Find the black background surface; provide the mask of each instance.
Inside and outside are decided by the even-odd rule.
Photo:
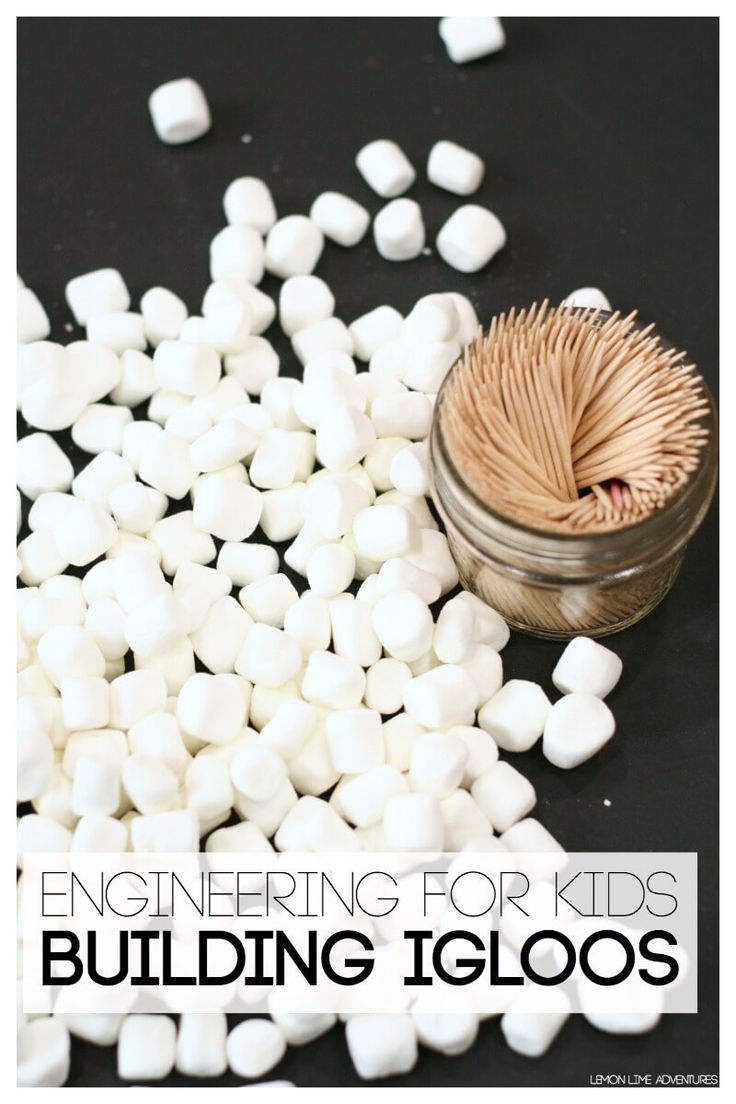
[[[434,19],[25,19],[19,21],[19,271],[49,310],[55,340],[80,336],[64,303],[63,286],[73,275],[106,265],[120,268],[136,301],[154,283],[173,288],[196,314],[207,280],[208,242],[224,222],[220,198],[231,178],[252,173],[270,182],[280,214],[304,212],[323,189],[345,190],[375,212],[382,206],[354,170],[353,156],[365,141],[384,136],[397,140],[420,170],[434,141],[451,138],[483,155],[488,173],[476,200],[499,213],[510,243],[486,271],[468,278],[431,255],[403,265],[382,261],[369,238],[352,251],[328,244],[318,269],[336,293],[337,313],[347,321],[385,301],[405,311],[425,292],[456,289],[471,296],[484,322],[496,311],[591,284],[603,287],[616,308],[634,309],[692,356],[715,389],[717,368],[717,21],[710,19],[508,19],[506,51],[468,66],[454,67],[445,56]],[[540,818],[569,850],[686,850],[700,853],[700,1013],[668,1017],[649,1037],[603,1036],[575,1015],[545,1058],[529,1062],[505,1048],[496,1020],[482,1024],[478,1043],[462,1058],[448,1059],[424,1050],[414,1072],[394,1083],[422,1085],[585,1085],[593,1073],[714,1073],[717,1068],[717,650],[717,529],[714,509],[691,546],[675,591],[652,615],[610,642],[624,660],[624,678],[609,700],[618,720],[617,736],[601,755],[573,772],[556,771],[535,748],[518,763],[538,788]],[[168,148],[155,139],[146,99],[157,84],[186,74],[200,80],[210,101],[214,127],[202,141]],[[304,1085],[356,1084],[340,1027],[306,1048],[293,1048],[272,1075]],[[552,693],[550,675],[561,646],[515,635],[503,655],[507,676],[537,679]],[[70,1085],[117,1084],[113,1051],[75,1044]],[[460,200],[429,186],[421,171],[411,194],[423,207],[429,242]],[[271,333],[288,374],[296,367],[276,326]],[[267,278],[262,287],[273,294],[279,282]],[[193,1084],[175,1074],[168,1084]]]

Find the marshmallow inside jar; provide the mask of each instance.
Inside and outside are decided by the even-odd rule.
[[[431,496],[443,522],[463,585],[494,609],[514,628],[548,639],[605,636],[641,620],[663,599],[675,581],[688,543],[708,511],[716,482],[716,415],[712,397],[699,370],[655,331],[630,315],[564,302],[555,309],[546,302],[495,316],[486,331],[477,333],[445,378],[437,397],[429,443]]]

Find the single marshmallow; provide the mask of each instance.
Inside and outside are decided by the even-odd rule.
[[[440,597],[442,587],[439,580],[433,575],[415,566],[405,558],[392,558],[385,561],[378,572],[375,604],[380,598],[398,591],[410,591],[416,594],[429,606]]]
[[[543,751],[546,758],[556,766],[566,770],[576,767],[599,751],[613,737],[615,730],[615,720],[608,706],[599,698],[591,694],[573,692],[558,700],[549,711],[544,728]]]
[[[186,320],[188,313],[185,303],[169,289],[162,287],[152,287],[141,298],[140,307],[144,325],[145,335],[149,344],[155,347],[163,340],[173,340],[177,339]]]
[[[659,1022],[663,1009],[663,993],[632,974],[628,979],[613,986],[602,987],[596,983],[582,979],[578,983],[578,1000],[585,1019],[600,1031],[617,1035],[627,1035],[642,1034],[652,1030]]]
[[[50,324],[48,316],[43,306],[35,293],[29,288],[22,287],[17,290],[16,323],[17,342],[21,344],[43,340],[50,335]]]
[[[498,746],[509,751],[520,752],[529,750],[541,736],[552,707],[545,693],[537,683],[515,679],[508,682],[483,705],[478,714],[478,724],[492,736]]]
[[[609,311],[611,310],[611,304],[606,296],[599,288],[591,287],[584,287],[571,292],[563,301],[564,304],[582,308]]]
[[[585,637],[577,637],[570,641],[563,652],[552,674],[553,684],[564,694],[575,693],[592,694],[602,699],[606,697],[618,683],[623,669],[622,661],[614,652],[593,640]]]
[[[186,1076],[201,1078],[212,1078],[221,1076],[226,1071],[228,1063],[226,1051],[227,1029],[226,1013],[214,1010],[205,1013],[185,1012],[180,1015],[176,1044],[176,1070]]]
[[[115,818],[97,814],[80,817],[75,827],[71,845],[71,852],[120,852],[128,850],[128,828],[124,822]],[[93,1041],[89,1032],[76,1031],[72,1028],[73,1032]],[[110,1042],[114,1042],[117,1036],[117,1030]]]
[[[403,198],[391,201],[375,216],[373,229],[376,248],[381,256],[390,261],[408,261],[420,255],[425,243],[425,229],[421,209],[415,201]]]
[[[298,599],[298,593],[287,576],[282,573],[277,573],[248,584],[239,592],[239,600],[243,607],[253,620],[265,624],[279,628],[283,628],[286,612]]]
[[[208,743],[227,744],[235,738],[246,721],[247,709],[239,679],[229,674],[212,675],[203,673],[196,673],[187,680],[179,693],[176,709],[176,717],[183,733]]]
[[[157,522],[148,533],[148,539],[160,552],[162,569],[170,576],[174,575],[182,563],[191,562],[206,564],[215,559],[216,549],[211,536],[194,526],[192,511],[183,510],[179,512],[171,514]]]
[[[457,336],[462,346],[466,345],[476,336],[479,326],[479,322],[475,308],[467,297],[457,292],[450,292],[446,294],[452,299],[458,313],[459,325]]]
[[[364,236],[370,221],[370,216],[367,210],[354,200],[340,193],[334,192],[323,192],[315,199],[310,210],[310,217],[326,237],[344,247],[354,247]]]
[[[370,415],[376,437],[403,437],[412,440],[424,439],[429,432],[432,416],[432,404],[426,394],[417,392],[407,392],[399,394],[378,395],[371,404]]]
[[[249,306],[242,302],[230,302],[213,309],[205,319],[203,330],[204,341],[222,355],[236,354],[245,347],[251,334],[252,317]]]
[[[436,999],[420,996],[413,1004],[411,1012],[419,1042],[426,1047],[446,1055],[453,1056],[465,1053],[473,1044],[477,1037],[480,1019],[477,1013],[461,1008],[449,1011],[437,1011]]]
[[[55,773],[54,747],[48,735],[42,731],[34,728],[27,730],[19,730],[16,741],[17,799],[21,801],[30,801],[40,796],[52,785]]]
[[[124,429],[133,420],[131,412],[127,407],[100,403],[88,405],[72,426],[71,436],[74,443],[84,451],[95,454],[108,450],[122,454]]]
[[[179,643],[186,634],[188,626],[187,612],[182,604],[170,590],[164,590],[149,602],[140,605],[126,616],[125,633],[129,647],[140,657],[150,657],[166,651]]]
[[[273,716],[262,728],[259,734],[258,742],[263,747],[273,751],[287,762],[300,752],[313,732],[317,723],[317,710],[315,706],[298,699],[282,702]]]
[[[475,622],[475,614],[468,604],[452,599],[444,605],[438,617],[433,638],[433,648],[439,660],[444,663],[460,663],[467,655],[472,645]]]
[[[316,433],[316,455],[323,467],[335,472],[346,472],[365,457],[377,437],[371,419],[353,407],[337,407],[332,410],[321,420]]]
[[[397,338],[403,321],[401,314],[394,308],[387,305],[377,307],[356,319],[349,328],[353,343],[355,355],[362,361],[370,361],[374,353],[383,345]]]
[[[334,296],[328,285],[319,277],[311,275],[298,275],[284,280],[279,297],[279,319],[281,327],[287,336],[292,337],[300,330],[332,317],[335,306]]]
[[[371,827],[381,824],[386,806],[391,797],[408,792],[408,785],[405,778],[394,766],[381,763],[355,777],[344,779],[335,792],[335,801],[341,814],[352,824],[362,827]]]
[[[344,657],[324,651],[315,651],[309,657],[302,684],[302,694],[306,700],[333,710],[355,709],[360,705],[365,691],[365,674],[358,664]]]
[[[310,274],[316,266],[322,252],[324,241],[322,232],[314,222],[302,215],[290,215],[279,220],[269,229],[265,247],[265,264],[268,272],[283,279],[294,276]]]
[[[91,634],[83,627],[76,625],[60,625],[52,627],[45,632],[38,642],[37,650],[38,662],[51,682],[60,689],[65,680],[70,678],[103,677],[105,668],[105,661],[103,655]]]
[[[252,1018],[241,1021],[228,1033],[226,1048],[229,1067],[237,1076],[250,1079],[261,1078],[272,1070],[281,1060],[286,1052],[287,1042],[284,1032],[278,1024],[267,1018]]]
[[[301,649],[298,642],[282,631],[269,625],[254,624],[249,631],[235,664],[235,670],[254,683],[273,689],[278,688],[295,676],[301,665],[302,658]]]
[[[261,516],[261,496],[258,489],[214,473],[208,477],[206,483],[199,488],[194,502],[193,521],[196,527],[224,541],[239,542],[246,540],[256,529]]]
[[[445,730],[451,726],[472,724],[477,702],[477,690],[471,678],[461,667],[454,665],[443,665],[431,669],[413,678],[404,689],[404,707],[413,718],[426,727],[435,730]]]
[[[303,524],[303,510],[302,505],[306,484],[298,480],[290,486],[263,492],[261,496],[261,508],[260,526],[268,540],[276,543],[291,540],[297,535]]]
[[[476,779],[493,765],[498,759],[498,748],[492,737],[486,732],[480,728],[471,726],[453,726],[448,730],[449,734],[458,737],[466,746],[467,756],[462,784],[468,789]]]
[[[355,556],[350,547],[344,544],[335,544],[330,543],[319,546],[308,558],[306,572],[309,586],[314,593],[322,597],[330,598],[344,592],[353,580],[355,571]]]
[[[509,639],[510,633],[508,626],[499,614],[475,595],[468,591],[463,590],[457,596],[458,600],[467,603],[473,610],[475,614],[475,621],[474,638],[476,642],[486,644],[498,652],[504,648]]]
[[[251,320],[251,334],[259,335],[267,330],[275,318],[276,308],[274,301],[257,287],[236,278],[230,278],[212,282],[205,293],[202,304],[202,315],[206,318],[211,313],[226,304],[241,303],[249,309]]]
[[[366,673],[365,703],[369,709],[373,709],[384,715],[388,716],[396,713],[402,708],[404,688],[413,676],[407,664],[395,658],[383,657],[369,667]]]
[[[53,438],[45,433],[33,433],[19,440],[16,445],[16,484],[27,498],[35,501],[42,493],[67,491],[71,487],[74,471],[71,462]]]
[[[117,1049],[117,1074],[124,1081],[142,1081],[163,1080],[173,1069],[176,1056],[176,1026],[170,1017],[159,1014],[134,1014],[126,1017],[120,1030]]]
[[[270,414],[274,427],[294,431],[305,429],[300,421],[295,412],[293,404],[294,397],[300,386],[298,379],[286,377],[282,377],[268,381],[264,386],[261,393],[261,404]]]
[[[130,823],[132,850],[138,852],[148,852],[161,853],[170,852],[185,853],[199,850],[199,842],[200,832],[198,815],[192,810],[178,809],[173,811],[133,818]]]
[[[511,852],[521,853],[530,857],[523,859],[523,870],[532,881],[549,878],[564,868],[567,863],[567,857],[561,845],[541,823],[533,818],[525,818],[504,832],[500,838],[501,842]]]
[[[149,98],[149,109],[154,128],[159,139],[166,144],[181,144],[193,141],[204,135],[211,128],[211,119],[208,104],[201,86],[191,78],[186,77],[162,84],[153,91]]]
[[[372,617],[374,630],[386,652],[393,658],[409,663],[417,659],[427,651],[433,629],[431,612],[425,602],[416,594],[410,591],[392,592],[375,604]],[[406,684],[405,693],[409,692],[410,684]]]
[[[97,814],[111,816],[115,814],[120,803],[120,769],[118,764],[93,755],[81,755],[77,760],[74,773],[71,800],[71,809],[78,816]]]
[[[488,16],[458,16],[440,18],[439,32],[451,61],[457,64],[467,63],[501,50],[505,44],[505,34],[499,18]]]
[[[373,710],[364,708],[337,711],[328,714],[325,724],[325,730],[331,758],[336,770],[343,774],[360,774],[384,762],[384,748],[380,713]]]
[[[120,272],[115,269],[100,269],[75,277],[67,283],[65,290],[66,300],[78,325],[85,326],[93,315],[109,311],[127,311],[130,305],[130,296]]]
[[[446,798],[461,785],[468,755],[466,746],[459,737],[444,732],[430,732],[421,736],[414,742],[411,753],[409,780],[413,790],[417,792],[427,793],[438,798]]]
[[[443,847],[444,831],[439,801],[430,794],[420,793],[408,793],[392,796],[386,804],[383,819],[383,826],[389,848],[396,851],[441,851]]]
[[[270,545],[248,543],[244,544],[225,542],[222,546],[217,561],[217,569],[229,578],[233,586],[243,586],[277,572],[279,563],[277,551]]]
[[[469,204],[458,208],[443,225],[437,236],[436,242],[437,250],[444,261],[457,270],[466,273],[476,272],[483,268],[506,243],[506,231],[497,216],[487,209],[477,205]]]
[[[333,317],[329,317],[321,321],[313,323],[298,331],[292,336],[292,346],[295,353],[303,365],[325,353],[332,352],[340,352],[350,356],[353,352],[353,339],[348,329],[340,319]]]
[[[508,1047],[527,1057],[539,1057],[547,1051],[569,1016],[571,1008],[569,997],[559,987],[553,988],[527,984],[501,1018],[501,1030]]]
[[[396,451],[391,458],[389,469],[389,478],[392,486],[402,493],[412,496],[426,496],[430,493],[428,451],[425,442],[417,442],[404,446]]]
[[[110,685],[110,725],[116,729],[128,730],[151,713],[160,712],[165,709],[167,694],[164,676],[159,672],[148,670],[138,670],[125,673],[112,681]]]
[[[530,781],[508,763],[499,760],[476,779],[471,788],[471,794],[497,832],[504,832],[517,822],[527,816],[536,803],[536,793]]]
[[[146,755],[134,754],[126,759],[122,766],[122,781],[124,789],[133,805],[140,813],[147,815],[170,811],[176,808],[178,803],[179,780],[176,772],[161,759]]]
[[[219,358],[215,350],[203,344],[177,340],[167,340],[160,343],[154,354],[153,361],[156,378],[159,387],[177,392],[187,396],[205,395],[214,389],[220,376],[220,365]]]
[[[493,837],[489,821],[478,805],[465,789],[458,789],[439,802],[444,828],[444,849],[451,852],[459,851],[469,843]]]
[[[358,483],[347,475],[331,473],[309,485],[302,503],[303,516],[309,519],[309,526],[326,541],[337,540],[351,530],[355,516],[369,504],[367,491]]]
[[[310,999],[310,990],[299,986],[297,1000],[288,987],[281,986],[273,989],[268,998],[268,1010],[272,1020],[282,1031],[288,1044],[292,1046],[299,1046],[307,1044],[330,1030],[336,1021],[335,1013],[319,1010],[309,1010],[310,1003],[318,1004],[319,1000],[315,993]],[[302,1011],[293,1011],[296,1002]]]
[[[25,1022],[19,1021],[17,1039],[17,1085],[22,1088],[62,1087],[66,1082],[69,1074],[71,1041],[68,1028],[60,1016],[42,1016]]]
[[[229,224],[246,226],[256,230],[261,235],[267,234],[277,219],[276,209],[270,190],[263,180],[253,177],[242,177],[232,181],[226,189],[223,199],[224,213]]]
[[[71,731],[90,729],[105,728],[109,720],[109,685],[105,678],[101,677],[66,678],[61,686],[62,714],[65,727]]]
[[[239,225],[230,225],[220,230],[210,243],[210,276],[213,281],[233,279],[255,284],[259,283],[263,277],[265,256],[263,242],[259,233],[250,227]]]
[[[299,643],[305,657],[315,651],[326,651],[329,647],[331,636],[330,607],[326,600],[311,591],[306,591],[299,598],[286,612],[284,620],[284,630]]]
[[[411,552],[418,542],[417,527],[411,514],[401,506],[385,505],[376,505],[365,508],[356,515],[353,524],[353,535],[359,553],[367,558],[382,563],[390,559],[404,556]]]
[[[427,164],[427,177],[432,184],[458,195],[465,196],[472,194],[480,187],[485,171],[485,165],[482,159],[476,154],[451,141],[440,140],[431,148]]]
[[[251,481],[255,487],[266,490],[281,489],[288,487],[296,481],[301,457],[302,444],[297,434],[286,429],[274,428],[266,431],[262,436],[257,446],[249,469]]]
[[[252,801],[261,802],[270,800],[275,797],[287,779],[287,768],[284,760],[274,751],[265,746],[251,745],[237,752],[230,765],[230,776],[236,789]]]
[[[406,156],[398,145],[392,141],[384,139],[378,139],[361,148],[356,157],[356,167],[368,185],[379,195],[385,198],[392,198],[400,195],[412,186],[416,178],[416,172]]]
[[[356,662],[362,667],[368,667],[377,662],[381,655],[381,644],[372,626],[372,607],[366,603],[355,599],[352,594],[343,594],[331,600],[329,608],[334,653]]]

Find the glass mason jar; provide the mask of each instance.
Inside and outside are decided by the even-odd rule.
[[[703,381],[702,388],[708,404],[698,421],[709,430],[700,455],[700,465],[685,485],[661,508],[642,521],[622,529],[585,536],[553,533],[531,528],[496,512],[474,494],[457,469],[443,433],[443,385],[438,395],[429,443],[432,498],[443,521],[463,585],[499,612],[512,627],[543,638],[566,639],[577,635],[602,636],[619,631],[641,619],[665,597],[677,576],[688,542],[704,518],[713,495],[717,470],[717,421],[712,397]]]

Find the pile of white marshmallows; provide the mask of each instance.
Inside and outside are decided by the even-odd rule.
[[[76,277],[66,287],[67,302],[89,339],[64,346],[40,340],[19,346],[18,403],[32,432],[17,444],[18,526],[25,497],[30,530],[18,546],[18,797],[34,809],[18,821],[18,866],[29,851],[187,851],[248,850],[561,850],[531,813],[537,797],[529,780],[498,753],[526,751],[539,739],[550,762],[569,769],[596,753],[613,734],[614,720],[603,699],[619,679],[622,664],[610,650],[583,638],[567,646],[552,678],[563,695],[553,706],[540,686],[520,679],[504,683],[501,656],[509,632],[501,616],[464,591],[435,607],[459,582],[448,544],[428,506],[427,436],[437,389],[479,323],[468,299],[453,293],[423,297],[406,317],[385,303],[347,324],[336,316],[332,289],[311,272],[322,248],[321,230],[301,215],[278,219],[266,184],[248,177],[229,186],[224,203],[230,224],[211,242],[211,281],[197,316],[164,287],[147,290],[135,312],[121,274],[109,268]],[[289,1013],[275,991],[268,1000],[270,1019],[248,1019],[228,1032],[224,1014],[184,1015],[178,1027],[166,1016],[51,1013],[20,1020],[19,1079],[24,1085],[61,1085],[69,1073],[70,1033],[101,1045],[117,1043],[119,1076],[134,1082],[165,1077],[171,1069],[206,1078],[230,1069],[244,1078],[261,1078],[279,1062],[287,1045],[301,1045],[334,1026],[335,1015]],[[480,1018],[476,1013],[425,1014],[419,1004],[403,1014],[347,1018],[346,1041],[359,1076],[374,1079],[407,1071],[416,1062],[418,1042],[452,1055],[472,1045]],[[568,1016],[539,1015],[528,992],[497,1009],[508,1044],[526,1055],[543,1053]],[[300,380],[279,375],[279,356],[264,334],[277,315],[303,368]],[[90,460],[77,472],[50,433],[66,429]],[[278,304],[257,287],[265,269],[283,278]]]

